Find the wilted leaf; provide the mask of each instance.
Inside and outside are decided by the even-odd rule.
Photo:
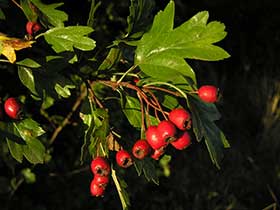
[[[6,37],[2,35],[0,37],[1,42],[0,43],[2,45],[2,49],[0,52],[8,59],[10,63],[14,63],[16,60],[16,55],[15,51],[21,50],[26,48],[31,47],[34,42],[35,41],[30,41],[22,39]]]

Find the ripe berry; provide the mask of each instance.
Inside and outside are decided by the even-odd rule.
[[[152,155],[151,154],[151,158],[156,159],[154,160],[159,160],[159,158],[163,155],[165,151],[164,148],[160,148],[162,149],[154,150],[154,151]]]
[[[183,108],[176,108],[178,109],[173,109],[169,114],[169,119],[178,129],[183,130],[190,129],[191,125],[191,116],[189,112]]]
[[[91,163],[91,169],[93,173],[93,174],[101,176],[108,176],[110,173],[110,166],[106,158],[99,156],[95,158],[94,158]]]
[[[188,147],[191,143],[191,138],[188,132],[186,130],[178,139],[172,142],[171,141],[171,145],[175,148],[179,150],[182,150]]]
[[[15,119],[20,119],[22,112],[22,105],[16,98],[10,97],[12,98],[8,98],[5,102],[4,105],[4,109],[6,113],[10,118]]]
[[[205,86],[201,86],[198,90],[198,95],[202,101],[209,103],[213,103],[217,101],[218,95],[218,91],[217,87],[209,85],[203,85]]]
[[[151,148],[149,144],[146,140],[142,139],[138,140],[134,143],[132,150],[132,152],[134,156],[135,157],[139,159],[142,159],[147,156],[150,152]]]
[[[32,35],[37,32],[41,29],[41,25],[40,24],[36,22],[28,21],[26,25],[26,30],[29,35]]]
[[[130,152],[129,154],[126,150],[122,149],[123,150],[119,150],[116,154],[116,161],[119,166],[123,168],[127,168],[132,165],[133,162],[131,157]]]
[[[97,174],[97,175],[94,176],[95,183],[100,186],[106,187],[109,182],[109,176],[101,176]]]
[[[175,140],[175,138],[177,131],[175,125],[170,121],[164,120],[160,122],[157,127],[157,130],[161,138],[165,139],[163,140],[169,142]]]
[[[147,130],[146,131],[146,138],[151,147],[155,150],[159,149],[163,147],[166,147],[168,143],[169,142],[166,142],[164,138],[161,137],[157,129],[157,126],[149,126]]]
[[[91,195],[96,197],[103,196],[105,191],[105,187],[100,185],[97,182],[96,184],[96,179],[93,179],[90,184],[90,191]]]

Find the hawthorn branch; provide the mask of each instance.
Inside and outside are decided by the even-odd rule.
[[[86,96],[87,94],[87,90],[85,86],[83,84],[81,87],[81,93],[77,99],[76,100],[71,110],[68,114],[64,119],[62,123],[56,128],[51,137],[49,142],[50,146],[54,142],[58,135],[67,124],[69,123],[70,119],[75,111],[77,110],[83,100]]]

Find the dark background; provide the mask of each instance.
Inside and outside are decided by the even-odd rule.
[[[279,4],[274,1],[249,0],[243,1],[203,0],[199,1],[193,0],[175,0],[176,10],[175,24],[179,24],[185,21],[199,11],[208,10],[210,15],[210,20],[217,20],[222,22],[226,25],[227,37],[218,44],[231,54],[231,58],[217,62],[211,62],[189,61],[196,73],[199,84],[215,84],[221,89],[222,99],[217,105],[223,117],[218,123],[230,142],[231,148],[226,150],[220,171],[212,164],[204,144],[196,145],[185,151],[176,153],[170,163],[171,173],[169,177],[160,176],[160,186],[145,181],[143,177],[138,177],[133,169],[129,169],[123,176],[127,182],[131,200],[131,209],[154,210],[181,210],[185,209],[200,210],[257,210],[280,209],[280,141],[279,137],[280,127],[280,82],[279,65],[280,23]],[[54,160],[54,165],[37,167],[37,182],[33,184],[23,184],[10,199],[6,195],[0,194],[1,199],[0,209],[27,209],[45,210],[80,209],[121,209],[120,202],[113,185],[109,186],[104,198],[90,198],[87,187],[91,178],[90,172],[86,171],[79,173],[69,174],[79,152],[79,148],[67,148],[65,143],[59,139],[55,145]],[[97,13],[98,22],[96,30],[96,41],[102,43],[108,43],[125,31],[129,1],[102,1],[102,5]],[[86,24],[89,7],[88,1],[65,1],[63,8],[70,16],[69,24],[75,23]],[[18,27],[24,28],[24,21],[22,25],[10,26],[1,23],[1,31],[5,30],[20,34]],[[169,1],[156,1],[158,10],[163,8]],[[60,166],[61,174],[51,174],[49,170]],[[63,132],[63,138],[73,138],[72,133]],[[8,16],[9,20],[17,22],[18,16]],[[112,10],[108,12],[108,6],[112,6]],[[8,12],[15,8],[7,8]],[[5,88],[1,84],[3,93]]]

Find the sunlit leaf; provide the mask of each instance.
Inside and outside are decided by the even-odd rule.
[[[91,50],[95,48],[95,41],[87,36],[85,36],[89,34],[94,30],[90,27],[84,26],[69,26],[67,27],[59,27],[53,28],[49,30],[42,34],[45,38],[48,43],[51,44],[53,49],[58,53],[65,51],[73,51],[74,47],[78,49],[86,51]]]

